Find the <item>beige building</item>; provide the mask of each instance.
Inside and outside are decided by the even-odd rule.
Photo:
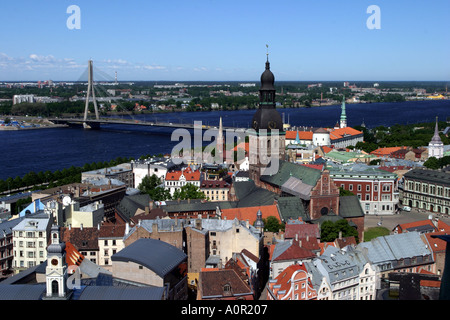
[[[204,193],[206,199],[210,201],[228,201],[228,196],[231,185],[225,181],[221,180],[203,180],[200,186],[200,191]]]
[[[166,291],[167,300],[183,300],[187,299],[187,272],[186,267],[187,257],[182,251],[171,245],[159,240],[151,239],[139,239],[112,256],[112,272],[114,277],[129,281],[158,287]]]
[[[233,256],[233,253],[240,253],[244,248],[257,257],[260,257],[263,246],[263,234],[257,229],[250,225],[248,221],[241,221],[237,219],[230,220],[212,219],[195,219],[191,225],[194,228],[200,229],[206,232],[209,239],[209,256],[206,260],[206,267],[223,267],[228,260]]]
[[[124,237],[127,231],[127,225],[106,224],[99,227],[98,243],[99,251],[98,257],[99,265],[108,270],[111,271],[112,267],[112,262],[111,257],[125,247],[124,241]]]
[[[104,215],[104,206],[102,201],[96,201],[81,207],[79,202],[73,201],[64,209],[66,218],[65,226],[71,226],[75,228],[80,228],[81,226],[88,227],[97,227],[103,221]]]
[[[37,265],[44,262],[47,258],[47,253],[46,249],[48,244],[51,227],[51,217],[46,214],[37,215],[39,216],[24,219],[12,229],[13,235],[13,253],[14,251],[13,268],[18,272]]]

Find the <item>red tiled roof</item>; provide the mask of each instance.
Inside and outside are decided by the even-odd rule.
[[[286,131],[285,138],[285,139],[290,140],[295,140],[297,136],[297,132],[298,132],[299,138],[301,140],[312,140],[313,136],[313,132],[312,131]]]
[[[258,210],[261,210],[262,218],[266,219],[270,216],[274,216],[277,220],[281,222],[277,206],[275,205],[269,205],[265,206],[246,207],[238,208],[221,209],[222,214],[222,218],[226,218],[230,220],[237,218],[239,220],[248,220],[251,225],[256,221],[257,215]]]
[[[310,250],[300,247],[298,242],[294,241],[293,241],[292,245],[286,250],[282,253],[276,258],[275,257],[274,261],[286,260],[303,259],[313,258],[317,256]]]
[[[398,227],[397,232],[399,233],[408,232],[405,230],[416,227],[429,225],[437,231],[439,230],[435,227],[435,226],[432,221],[432,220],[427,219],[429,220],[424,220],[411,222],[409,223],[400,224],[396,227]]]
[[[227,182],[223,180],[203,180],[200,186],[202,189],[209,188],[228,188],[232,186]]]
[[[369,153],[376,156],[389,156],[391,153],[407,148],[402,146],[400,147],[387,147],[379,148]]]
[[[81,254],[70,242],[66,242],[66,250],[65,248],[66,254],[66,261],[69,266],[72,265],[74,265],[79,266],[84,259],[84,255]]]
[[[172,181],[178,181],[183,174],[186,180],[187,181],[199,181],[201,176],[201,172],[199,170],[195,171],[193,171],[189,166],[188,168],[182,171],[176,171],[168,172],[167,171],[165,180]]]
[[[334,149],[327,146],[322,146],[321,148],[324,153],[327,153],[333,150]]]
[[[441,239],[432,237],[434,235],[445,235],[449,233],[447,232],[432,232],[434,233],[429,233],[425,234],[426,237],[432,251],[435,252],[445,252],[446,250],[446,248],[447,242]]]
[[[350,127],[343,127],[345,128],[335,129],[330,132],[330,139],[333,140],[339,139],[349,135],[358,135],[364,133],[360,131],[352,128]]]
[[[299,239],[300,238],[308,238],[306,237],[320,238],[320,232],[319,228],[317,224],[300,224],[286,223],[285,228],[285,238],[288,239],[294,239],[297,233]]]
[[[324,167],[324,164],[301,164],[301,165],[311,168],[316,169],[322,171]]]
[[[441,281],[435,280],[420,280],[420,287],[429,287],[440,288],[441,284]]]
[[[233,148],[233,151],[238,151],[238,149],[243,149],[247,154],[249,151],[249,143],[247,142],[242,142],[240,143]]]

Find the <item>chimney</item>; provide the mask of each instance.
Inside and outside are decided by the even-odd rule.
[[[83,230],[83,224],[80,224],[80,230]]]
[[[129,233],[130,229],[129,223],[127,221],[125,228],[125,235],[127,235]]]
[[[145,208],[145,215],[149,215],[149,208],[147,205]]]
[[[71,230],[71,225],[70,223],[68,229]]]
[[[342,231],[339,231],[339,237],[338,237],[341,241],[342,237]]]

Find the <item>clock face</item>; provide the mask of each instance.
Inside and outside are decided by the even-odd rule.
[[[268,125],[270,129],[276,129],[277,125],[275,121],[269,121]]]
[[[255,121],[253,121],[253,128],[256,130],[258,127],[258,123],[255,119]]]
[[[52,259],[51,262],[51,264],[55,266],[58,265],[58,260],[56,259]]]

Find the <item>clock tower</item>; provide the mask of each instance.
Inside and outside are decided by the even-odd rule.
[[[66,261],[65,244],[60,241],[59,227],[57,225],[53,225],[51,229],[51,242],[47,249],[46,285],[46,295],[42,299],[64,300],[69,298],[71,293],[67,287],[67,278],[68,278]]]
[[[259,92],[259,107],[252,120],[252,131],[250,131],[249,140],[250,150],[249,158],[250,166],[249,170],[250,178],[254,181],[257,186],[261,186],[260,179],[261,175],[270,174],[275,174],[278,170],[279,160],[285,160],[285,135],[282,118],[276,108],[275,96],[276,92],[274,85],[274,76],[270,69],[270,65],[267,53],[267,60],[265,64],[265,70],[261,76],[261,86]]]

